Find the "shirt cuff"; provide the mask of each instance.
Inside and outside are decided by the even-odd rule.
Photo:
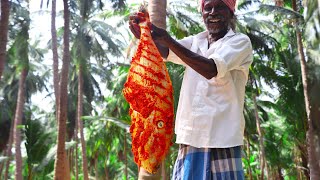
[[[222,78],[224,77],[227,71],[227,66],[223,59],[224,58],[222,58],[217,54],[211,54],[213,55],[209,56],[209,59],[213,59],[214,63],[215,62],[217,70],[217,76],[213,78],[218,78],[216,79]]]

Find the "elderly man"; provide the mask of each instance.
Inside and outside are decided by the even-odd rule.
[[[180,145],[177,159],[174,167],[172,179],[178,180],[199,179],[212,179],[223,180],[244,179],[244,175],[241,158],[241,146],[243,143],[243,136],[245,124],[243,113],[243,109],[245,92],[245,86],[247,82],[250,64],[252,63],[252,48],[250,40],[246,35],[234,32],[235,23],[235,0],[201,0],[201,6],[202,16],[207,30],[196,35],[188,37],[178,41],[175,40],[164,30],[152,25],[152,36],[158,47],[161,54],[166,60],[183,65],[186,67],[181,89],[175,124],[176,143]],[[137,14],[130,17],[129,26],[133,34],[138,38],[140,37],[140,31],[137,23],[141,20]]]

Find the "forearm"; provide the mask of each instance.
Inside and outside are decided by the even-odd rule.
[[[155,41],[155,45],[156,45],[159,52],[162,57],[166,59],[168,56],[169,52],[169,48],[168,47],[156,42]]]
[[[216,65],[212,59],[209,59],[191,51],[180,44],[175,40],[171,37],[168,37],[165,41],[165,45],[172,51],[183,61],[189,66],[197,72],[206,78],[209,79],[216,76],[217,74],[217,69]]]

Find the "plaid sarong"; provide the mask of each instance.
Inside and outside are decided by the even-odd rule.
[[[244,180],[244,173],[242,165],[241,154],[241,147],[239,146],[234,147],[230,148],[196,148],[191,146],[185,145],[180,145],[177,159],[174,167],[172,180]]]

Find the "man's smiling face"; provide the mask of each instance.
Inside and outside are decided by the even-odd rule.
[[[205,0],[202,11],[202,16],[205,24],[210,34],[217,34],[225,32],[226,33],[229,27],[229,24],[231,20],[232,14],[231,10],[228,7],[222,0]]]

